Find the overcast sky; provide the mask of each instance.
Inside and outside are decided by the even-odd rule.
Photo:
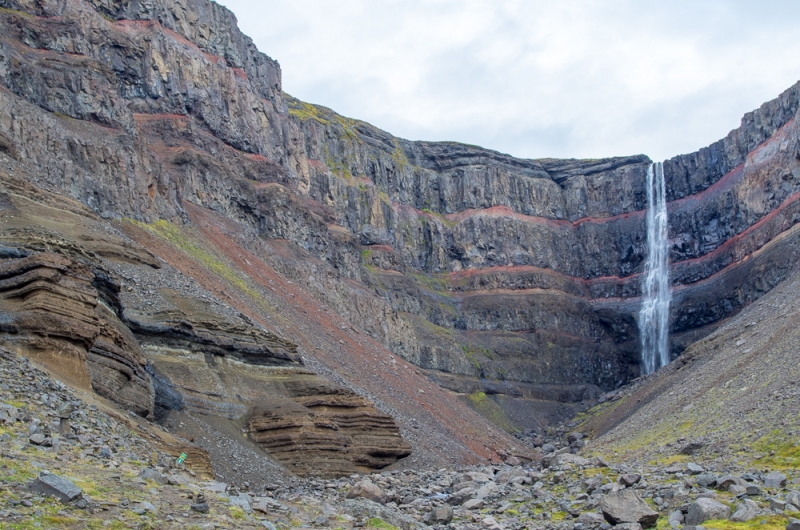
[[[348,117],[360,119],[407,139],[448,140],[480,145],[525,158],[558,157],[589,158],[644,153],[659,161],[715,142],[739,125],[742,115],[778,95],[800,79],[800,0],[546,0],[217,0],[236,13],[241,29],[253,38],[259,49],[282,64],[284,90],[302,100],[326,106]]]

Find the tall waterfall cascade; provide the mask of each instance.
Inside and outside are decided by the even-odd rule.
[[[639,318],[642,358],[642,374],[649,374],[668,364],[670,360],[668,339],[669,311],[671,296],[669,275],[668,228],[664,172],[662,163],[656,163],[648,168],[646,180],[648,207],[646,219],[648,252],[644,272],[644,278],[642,286],[642,303]]]

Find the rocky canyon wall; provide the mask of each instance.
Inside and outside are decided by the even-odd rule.
[[[408,141],[282,93],[279,64],[257,51],[225,8],[204,0],[157,0],[130,2],[91,0],[0,0],[0,149],[24,168],[34,184],[69,195],[106,219],[132,218],[149,224],[161,218],[191,224],[193,207],[208,210],[240,224],[239,242],[356,327],[424,370],[442,385],[466,393],[480,391],[537,400],[556,394],[566,401],[582,401],[622,384],[639,374],[638,311],[641,274],[647,245],[644,224],[646,155],[595,160],[525,160],[464,144]],[[800,177],[797,85],[744,118],[741,127],[708,148],[666,161],[674,301],[671,319],[673,356],[782,280],[797,263]],[[293,250],[278,255],[263,249],[263,241],[285,241]]]

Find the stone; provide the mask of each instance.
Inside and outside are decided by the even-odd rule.
[[[591,459],[592,466],[593,465],[596,467],[602,468],[606,468],[610,467],[610,465],[607,460],[600,456],[597,456]]]
[[[747,522],[759,516],[760,510],[757,503],[749,499],[745,499],[738,505],[736,510],[730,519],[735,522]]]
[[[30,489],[35,492],[58,498],[61,502],[68,503],[77,499],[82,495],[82,491],[79,487],[69,480],[53,474],[43,472],[30,484]]]
[[[717,483],[717,479],[715,475],[707,473],[703,473],[696,476],[695,481],[697,485],[703,488],[709,488],[714,487]]]
[[[606,521],[602,514],[594,512],[584,512],[578,517],[577,522],[584,525],[593,527],[602,525]]]
[[[498,523],[496,519],[492,516],[488,516],[481,520],[482,528],[489,530],[503,530],[504,527]]]
[[[434,508],[428,515],[426,523],[431,524],[437,524],[448,525],[452,520],[454,515],[453,508],[448,505],[434,507]]]
[[[624,486],[629,487],[634,485],[638,483],[641,479],[641,474],[623,474],[618,477],[618,482]]]
[[[746,486],[746,494],[750,496],[758,496],[762,494],[762,490],[759,486],[750,484]]]
[[[747,488],[736,484],[732,484],[728,487],[727,491],[733,495],[739,497],[747,494]]]
[[[747,483],[742,479],[733,475],[725,475],[716,480],[716,486],[718,490],[725,491],[729,491],[730,485],[736,485],[746,487]]]
[[[476,497],[482,499],[487,497],[497,492],[499,488],[497,484],[493,482],[489,482],[480,487],[476,493]]]
[[[785,500],[787,504],[793,505],[800,508],[800,491],[791,491],[786,495]]]
[[[786,530],[800,530],[800,520],[796,519],[790,519],[789,522],[786,527]]]
[[[720,519],[729,519],[731,513],[729,507],[715,500],[707,498],[701,498],[690,505],[686,518],[686,525],[697,526],[709,520]]]
[[[601,498],[599,506],[606,520],[613,525],[617,525],[621,523],[637,523],[641,525],[645,528],[650,528],[656,525],[659,515],[647,505],[635,491],[631,490],[624,490],[617,492],[609,493]]]
[[[680,510],[674,510],[669,514],[668,519],[669,523],[683,524],[684,520],[684,513]]]
[[[213,482],[213,481],[206,484],[205,489],[212,492],[217,493],[225,493],[229,487],[226,483],[218,482]]]
[[[774,498],[770,500],[770,508],[773,510],[780,511],[784,511],[786,506],[786,502],[782,500]]]
[[[190,505],[190,508],[194,511],[205,514],[206,513],[208,513],[210,509],[208,504],[204,502],[205,503],[194,503]]]
[[[768,474],[764,477],[764,486],[769,489],[779,489],[785,487],[787,482],[787,477],[783,473],[777,472],[773,472]]]
[[[642,530],[643,526],[638,523],[623,523],[612,527],[616,530]]]
[[[705,472],[704,468],[695,463],[691,462],[689,463],[688,463],[686,467],[686,471],[691,475],[698,475]]]
[[[573,432],[568,435],[568,443],[572,444],[572,443],[583,440],[585,436],[581,433],[577,432]]]
[[[139,509],[146,513],[155,513],[158,511],[157,510],[153,504],[149,502],[144,501],[139,504]]]
[[[484,504],[484,499],[470,499],[463,503],[462,507],[467,510],[477,510],[483,508]]]
[[[542,446],[542,449],[543,453],[548,454],[554,453],[556,451],[556,447],[552,444],[548,443]]]
[[[383,504],[385,501],[385,496],[383,490],[366,478],[353,486],[347,496],[348,499],[359,498],[365,498],[378,503]]]
[[[168,484],[168,479],[166,476],[152,468],[146,468],[140,472],[139,477],[145,480],[149,480],[157,483],[161,485],[165,485]]]
[[[40,446],[44,444],[46,440],[46,436],[44,434],[40,433],[36,433],[29,436],[29,440],[31,444]]]
[[[245,512],[249,513],[252,511],[251,504],[252,500],[250,496],[245,494],[241,494],[237,496],[231,496],[229,499],[229,505],[242,508]]]

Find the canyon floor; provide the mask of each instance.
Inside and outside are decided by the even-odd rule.
[[[793,362],[800,347],[800,296],[800,273],[795,275],[661,371],[601,397],[600,404],[534,443],[534,461],[439,469],[397,469],[336,479],[299,479],[271,466],[273,483],[222,483],[202,455],[189,455],[185,464],[176,464],[170,428],[124,412],[93,393],[71,389],[25,359],[5,350],[0,353],[0,436],[3,442],[0,467],[0,528],[408,528],[511,529],[534,528],[570,529],[655,527],[659,528],[770,529],[796,528],[800,498],[800,458],[797,363]],[[45,494],[35,484],[55,475],[69,481],[81,491],[69,503]],[[254,460],[266,458],[251,449],[234,451],[241,470],[258,468]],[[65,406],[69,406],[70,424],[65,432],[59,423]],[[202,415],[183,420],[203,422]]]

